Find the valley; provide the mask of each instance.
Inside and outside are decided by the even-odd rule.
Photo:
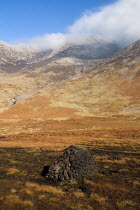
[[[19,52],[19,50],[16,58],[15,48],[12,47],[14,57],[7,52],[7,45],[1,41],[0,50],[1,54],[0,63],[0,137],[0,178],[0,207],[2,210],[7,209],[32,209],[92,209],[108,209],[112,210],[117,209],[139,209],[138,189],[140,184],[139,174],[140,138],[140,98],[139,89],[140,79],[139,75],[140,69],[140,41],[138,41],[122,50],[112,44],[95,43],[87,48],[87,46],[65,46],[56,50],[39,52],[35,49],[25,49]],[[70,145],[76,145],[91,152],[97,164],[99,172],[85,179],[70,182],[54,183],[47,181],[40,175],[44,165],[50,165],[62,151]],[[98,57],[93,56],[98,51]],[[25,55],[28,50],[30,56]]]

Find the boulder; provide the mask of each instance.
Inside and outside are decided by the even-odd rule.
[[[47,169],[45,174],[45,170],[46,166],[44,168],[42,175],[44,174],[48,179],[59,181],[68,180],[72,180],[86,177],[97,172],[97,167],[93,158],[93,157],[90,152],[89,152],[73,145],[64,150],[64,153],[48,168]]]

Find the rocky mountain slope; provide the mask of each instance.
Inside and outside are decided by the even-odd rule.
[[[27,63],[35,56],[38,51],[37,49],[34,49],[27,47],[15,45],[11,45],[4,42],[0,41],[0,71],[3,72],[13,73],[14,72],[19,71],[27,66]]]
[[[83,44],[79,45],[73,44],[67,44],[57,49],[53,50],[44,50],[31,48],[23,46],[10,45],[6,43],[1,41],[0,44],[0,71],[4,72],[13,73],[21,71],[21,70],[31,68],[33,66],[34,69],[40,65],[42,68],[43,64],[46,68],[47,63],[51,61],[56,62],[59,58],[59,64],[60,66],[62,60],[62,64],[63,66],[65,62],[65,65],[69,64],[69,59],[67,58],[70,58],[70,63],[71,65],[73,61],[74,63],[74,59],[79,59],[81,63],[83,59],[85,61],[87,62],[87,60],[95,60],[107,58],[109,57],[120,50],[120,46],[114,43],[110,43],[103,41],[97,40],[90,44]],[[68,59],[63,59],[66,58]]]
[[[31,57],[33,57],[37,51],[36,49],[31,48],[23,46],[17,45],[11,45],[6,43],[2,41],[0,41],[0,53],[1,59],[5,60],[5,61],[13,63],[18,60],[23,60],[30,61]]]
[[[66,46],[53,51],[53,50],[40,52],[34,49],[27,51],[31,55],[29,57],[20,51],[20,55],[14,55],[14,59],[11,62],[10,51],[5,56],[2,49],[1,52],[1,60],[4,61],[0,63],[0,75],[1,79],[0,88],[1,95],[0,102],[0,111],[8,117],[9,111],[11,117],[13,112],[15,116],[20,117],[20,104],[26,104],[26,106],[21,105],[23,113],[33,116],[39,116],[40,111],[47,113],[47,108],[45,109],[43,105],[45,99],[49,101],[48,105],[52,110],[56,110],[58,107],[68,109],[68,108],[76,110],[76,113],[81,115],[106,116],[115,116],[121,115],[138,117],[140,96],[138,91],[140,82],[140,41],[138,41],[112,56],[111,58],[102,59],[106,48],[100,46],[101,54],[94,55],[88,48],[73,46]],[[17,65],[15,63],[20,61],[17,59],[23,59],[25,66],[21,68]],[[35,99],[35,103],[29,103],[32,98],[34,102],[34,98],[39,97],[39,102]],[[114,46],[113,44],[112,52],[114,52]],[[17,49],[13,48],[17,53]],[[89,58],[90,52],[92,56]],[[7,67],[9,61],[10,65]],[[29,113],[28,110],[31,109]]]
[[[64,82],[56,89],[54,89],[52,95],[59,98],[59,100],[68,105],[70,104],[78,107],[81,109],[81,113],[86,114],[101,115],[106,116],[111,115],[132,115],[139,116],[140,108],[140,96],[139,92],[140,84],[140,41],[137,41],[112,57],[101,62],[98,66],[91,69],[89,73],[84,75],[80,78],[71,80],[73,81]]]
[[[114,54],[120,50],[120,48],[117,44],[113,43],[101,42],[96,42],[98,43],[94,43],[82,45],[71,45],[62,50],[55,55],[55,57],[59,58],[62,57],[75,57],[75,58],[88,60],[95,59],[102,59],[110,57]]]

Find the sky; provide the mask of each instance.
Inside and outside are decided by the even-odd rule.
[[[60,46],[68,42],[82,43],[87,42],[88,38],[89,37],[93,36],[114,41],[114,40],[118,40],[118,42],[122,42],[123,40],[128,43],[136,40],[140,38],[140,0],[0,0],[0,40],[10,43],[22,44],[26,44],[31,46],[45,48],[55,48]]]

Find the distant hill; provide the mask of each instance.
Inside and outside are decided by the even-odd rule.
[[[113,57],[101,61],[101,63],[91,69],[80,77],[69,81],[65,81],[57,88],[53,90],[52,95],[56,97],[66,105],[68,106],[70,104],[74,106],[79,108],[80,112],[84,115],[88,114],[91,115],[101,115],[105,116],[112,115],[110,116],[121,115],[129,116],[132,115],[138,117],[140,113],[140,96],[139,92],[140,86],[140,41],[137,41],[113,56]]]
[[[42,65],[43,64],[39,62],[45,61],[48,63],[52,60],[57,60],[63,58],[73,58],[83,60],[94,60],[107,58],[111,56],[120,50],[120,46],[114,43],[109,43],[104,41],[98,40],[92,40],[94,41],[89,44],[83,44],[79,45],[71,44],[67,44],[61,47],[54,50],[44,50],[31,48],[23,46],[10,45],[6,43],[1,41],[0,44],[0,71],[11,73],[18,72],[24,69],[25,68],[27,69],[32,64],[36,64],[42,66]],[[62,63],[63,65],[63,60]]]
[[[26,104],[28,100],[38,96],[42,97],[46,97],[50,100],[51,106],[57,107],[72,108],[77,110],[81,115],[106,116],[118,116],[122,115],[129,116],[138,117],[139,113],[140,101],[139,87],[140,81],[140,40],[123,49],[118,52],[119,48],[114,44],[109,43],[107,48],[107,43],[97,43],[79,46],[75,45],[69,45],[53,50],[39,51],[35,49],[23,48],[12,47],[4,43],[1,43],[0,74],[1,79],[0,90],[1,94],[0,103],[0,111],[15,109],[17,104]],[[36,108],[36,114],[39,115],[40,107],[44,107],[40,99],[39,104],[32,103],[30,106],[32,111]],[[27,110],[23,110],[25,115]],[[105,58],[105,51],[107,58]]]

